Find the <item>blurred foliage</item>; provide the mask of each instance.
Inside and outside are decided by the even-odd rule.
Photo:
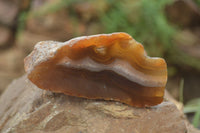
[[[81,0],[59,0],[61,1],[50,2],[41,7],[40,10],[37,10],[32,13],[34,16],[41,16],[46,14],[53,13],[63,8],[65,8],[76,2],[78,2]]]
[[[37,10],[29,12],[31,11],[29,10],[20,12],[18,20],[17,32],[17,36],[19,36],[21,32],[25,29],[26,22],[29,16],[30,17],[32,16],[37,17],[42,16],[48,14],[53,13],[63,8],[67,7],[76,2],[78,2],[81,0],[59,0],[61,1],[51,2],[50,2],[46,4]]]
[[[188,102],[184,105],[184,109],[183,111],[187,116],[187,114],[191,114],[191,113],[195,115],[191,117],[193,117],[192,123],[194,127],[198,128],[198,127],[200,123],[200,98],[196,98],[194,99],[193,99]],[[179,93],[180,91],[179,96],[179,102],[183,103],[183,93],[184,83],[184,79],[181,79],[180,84]]]
[[[194,1],[200,8],[200,0],[194,0]]]
[[[194,99],[188,102],[184,107],[184,113],[187,113],[185,114],[190,113],[194,113],[193,122],[192,122],[195,127],[199,127],[198,126],[200,123],[200,98],[195,98],[197,99]]]
[[[16,36],[20,36],[19,35],[25,28],[26,21],[28,16],[28,12],[26,11],[22,11],[19,16],[18,21],[17,32]]]
[[[163,1],[152,0],[150,3],[149,0],[132,0],[134,1],[126,0],[117,1],[113,0],[107,0],[109,5],[109,10],[102,14],[102,16],[101,20],[104,26],[107,33],[113,32],[120,31],[126,32],[133,36],[135,39],[144,44],[145,48],[150,55],[153,56],[163,56],[167,50],[168,51],[171,48],[172,44],[172,38],[175,32],[175,28],[168,24],[164,14],[164,9],[166,5],[171,3],[171,0],[167,0]]]
[[[200,71],[200,63],[199,59],[188,55],[182,51],[180,50],[175,46],[172,47],[174,48],[170,50],[168,56],[167,55],[168,62],[169,64],[173,64],[179,66],[188,66],[192,69],[194,69]]]
[[[177,34],[179,32],[177,28],[168,23],[165,13],[165,7],[169,4],[171,4],[172,0],[167,0],[161,1],[153,0],[150,2],[147,0],[123,0],[119,1],[111,0],[107,0],[109,7],[106,11],[102,13],[101,20],[105,29],[105,32],[109,33],[118,31],[121,32],[121,31],[126,32],[133,36],[136,40],[142,43],[150,56],[158,56],[165,57],[169,64],[173,64],[179,66],[188,66],[197,70],[200,71],[200,64],[199,59],[193,57],[188,55],[180,50],[174,43],[174,38]],[[173,73],[169,71],[170,76],[174,76],[174,73],[178,71],[173,69]]]
[[[108,33],[120,31],[121,32],[126,32],[133,36],[135,39],[144,44],[145,48],[149,54],[149,55],[154,56],[163,56],[168,50],[172,45],[172,37],[175,33],[175,29],[169,25],[165,17],[164,13],[164,9],[166,5],[171,3],[172,0],[168,0],[162,1],[153,0],[150,2],[147,0],[104,0],[108,6],[107,10],[103,10],[99,12],[101,15],[100,20],[103,26],[104,32]],[[46,4],[41,8],[30,14],[36,17],[55,12],[64,8],[68,7],[73,4],[79,2],[84,2],[80,0],[59,0],[61,1],[50,2]],[[21,18],[21,22],[19,30],[23,29],[27,15],[27,13],[22,13]],[[91,0],[86,0],[85,2],[94,2]]]

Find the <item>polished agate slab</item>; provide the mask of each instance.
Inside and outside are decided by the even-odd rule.
[[[25,69],[28,74],[28,78],[37,86],[42,89],[49,90],[58,93],[62,93],[73,96],[91,99],[101,99],[118,101],[132,106],[141,107],[146,107],[156,105],[162,102],[163,100],[164,91],[167,80],[167,68],[165,60],[161,58],[150,57],[146,55],[146,53],[142,45],[136,41],[129,35],[125,33],[114,33],[110,34],[102,34],[90,36],[85,36],[72,39],[66,42],[45,41],[37,43],[32,53],[24,59]]]

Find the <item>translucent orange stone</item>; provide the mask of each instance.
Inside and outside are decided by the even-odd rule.
[[[25,58],[25,69],[28,74],[28,78],[37,86],[42,89],[49,90],[53,92],[62,93],[69,95],[91,99],[101,99],[118,101],[132,106],[141,107],[146,107],[156,105],[162,102],[163,100],[164,91],[167,80],[167,66],[165,60],[161,58],[152,58],[147,56],[142,45],[134,40],[131,36],[125,33],[114,33],[110,34],[102,34],[90,36],[85,36],[72,39],[66,42],[62,42],[46,41],[37,43],[31,54]]]

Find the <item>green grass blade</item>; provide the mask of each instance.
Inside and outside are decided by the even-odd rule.
[[[183,91],[184,83],[184,79],[182,78],[180,82],[179,95],[179,100],[182,104],[183,102],[184,99],[183,98]]]
[[[196,127],[197,128],[199,124],[200,120],[200,106],[199,106],[197,111],[194,116],[193,120],[192,124],[193,122],[194,127]]]

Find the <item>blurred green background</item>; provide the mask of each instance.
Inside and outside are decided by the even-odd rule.
[[[184,104],[184,110],[188,117],[195,127],[199,127],[200,115],[200,7],[200,0],[114,0],[33,0],[1,0],[0,3],[0,95],[6,87],[14,78],[18,77],[24,73],[23,66],[23,58],[31,52],[35,44],[39,41],[47,40],[66,41],[74,37],[85,35],[89,35],[105,33],[120,32],[126,32],[139,42],[143,44],[149,56],[157,56],[162,57],[167,61],[168,67],[168,73],[169,77],[166,89],[172,94],[174,98],[178,100]]]

